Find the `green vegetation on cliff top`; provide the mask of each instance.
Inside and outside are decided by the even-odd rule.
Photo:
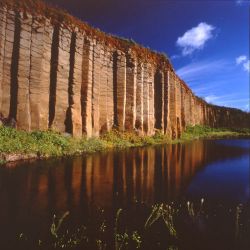
[[[41,132],[41,131],[28,132],[22,131],[18,131],[12,128],[0,126],[0,164],[6,160],[7,156],[15,154],[30,155],[34,158],[38,157],[39,158],[78,155],[84,153],[91,153],[105,150],[113,148],[119,149],[133,147],[154,145],[159,144],[184,142],[188,140],[203,138],[214,138],[248,136],[250,137],[250,129],[235,130],[229,129],[220,129],[198,126],[188,127],[179,140],[172,140],[167,136],[160,133],[160,132],[153,136],[139,136],[134,133],[126,132],[122,133],[114,130],[103,135],[99,138],[80,138],[82,139],[73,138],[69,135],[65,135],[52,131]]]

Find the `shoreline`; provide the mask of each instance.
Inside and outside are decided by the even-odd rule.
[[[112,149],[123,150],[129,148],[149,146],[182,143],[188,142],[199,139],[214,139],[237,138],[250,138],[250,129],[240,129],[214,128],[199,126],[188,127],[183,133],[180,139],[171,140],[167,135],[164,135],[159,132],[152,136],[140,136],[130,132],[119,132],[114,130],[105,134],[98,138],[74,138],[65,134],[64,135],[53,131],[44,131],[46,132],[36,131],[32,132],[18,131],[16,129],[0,126],[0,166],[16,164],[26,161],[30,161],[43,160],[53,158],[57,158],[79,156],[83,154],[87,154],[111,150]]]

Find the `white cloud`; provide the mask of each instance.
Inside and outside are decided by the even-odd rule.
[[[250,60],[247,60],[247,62],[243,63],[243,67],[245,71],[250,72]]]
[[[250,72],[250,60],[246,57],[248,56],[242,55],[236,58],[236,64],[238,65],[242,65],[244,70],[245,71]]]
[[[234,107],[242,109],[245,109],[245,105],[249,103],[248,84],[248,76],[237,69],[235,61],[223,59],[218,59],[214,58],[201,61],[194,62],[183,67],[178,69],[177,73],[188,85],[196,95],[204,98],[207,102],[222,106]],[[235,86],[235,83],[239,83],[236,89],[231,86]],[[239,67],[243,67],[243,63],[241,63]]]
[[[184,56],[192,54],[195,50],[199,50],[203,48],[206,42],[213,37],[213,32],[215,29],[215,27],[204,22],[202,22],[196,27],[194,27],[187,31],[182,36],[178,38],[176,43],[182,50],[182,55]]]
[[[246,61],[247,59],[248,58],[244,55],[242,55],[236,58],[236,63],[237,65],[241,64],[241,63]]]
[[[219,99],[219,97],[214,95],[207,95],[209,96],[205,96],[205,98],[204,98],[206,102],[211,103],[212,103],[217,100]]]
[[[211,76],[211,72],[213,72],[213,74],[219,74],[223,71],[224,73],[226,69],[230,69],[231,65],[226,61],[222,59],[218,60],[209,60],[201,61],[189,64],[177,70],[177,74],[187,82],[189,83],[194,81],[195,80],[199,82],[203,81],[205,77]]]

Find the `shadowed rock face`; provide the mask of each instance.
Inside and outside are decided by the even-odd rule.
[[[16,120],[16,127],[27,131],[36,130],[45,130],[52,128],[61,132],[66,132],[78,137],[83,135],[92,136],[97,136],[115,127],[120,130],[135,131],[141,134],[153,135],[156,130],[160,130],[174,138],[179,137],[187,125],[208,125],[214,127],[249,127],[249,115],[239,110],[210,105],[195,96],[187,86],[175,73],[167,59],[143,48],[128,42],[122,42],[127,46],[119,46],[121,40],[102,33],[99,37],[84,24],[80,25],[73,17],[66,16],[62,18],[59,13],[52,15],[54,9],[43,9],[36,13],[32,7],[27,7],[31,0],[23,0],[28,3],[25,10],[15,4],[14,0],[12,5],[7,5],[6,1],[0,0],[0,112],[4,118]],[[138,48],[145,53],[138,53]]]

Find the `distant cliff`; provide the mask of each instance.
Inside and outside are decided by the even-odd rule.
[[[0,0],[0,112],[4,118],[16,121],[17,128],[29,131],[34,130],[46,130],[50,128],[77,136],[97,136],[106,131],[116,128],[120,130],[127,130],[150,135],[154,134],[156,130],[160,130],[174,138],[179,136],[187,125],[208,125],[214,127],[249,127],[249,114],[236,109],[213,106],[196,97],[183,81],[176,75],[169,61],[165,56],[151,51],[136,44],[132,41],[113,37],[89,26],[64,12],[49,7],[37,0]]]

